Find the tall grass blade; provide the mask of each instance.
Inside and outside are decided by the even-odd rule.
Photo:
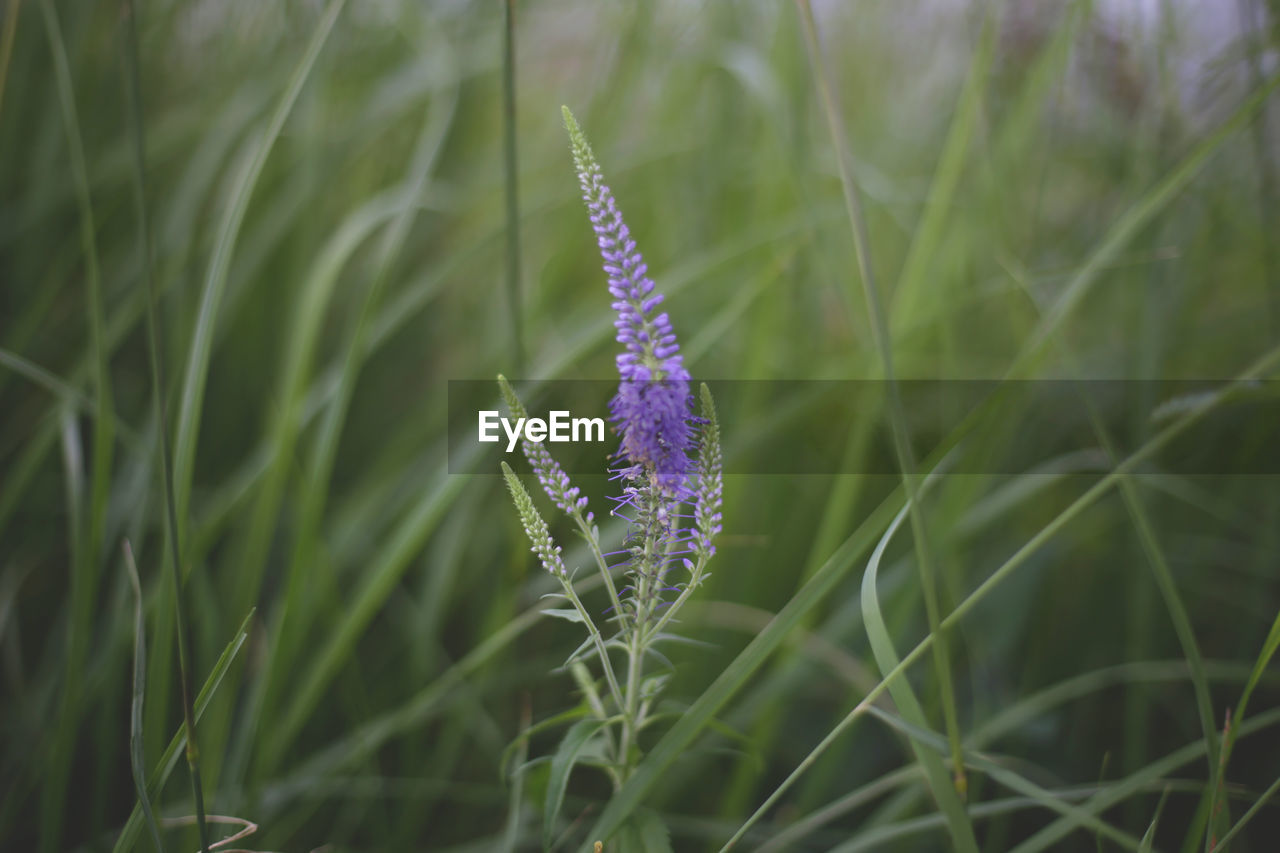
[[[160,835],[160,829],[153,811],[146,785],[146,769],[143,745],[143,711],[146,677],[145,652],[145,624],[142,589],[131,547],[126,539],[123,546],[124,558],[135,600],[133,681],[130,722],[130,761],[138,802],[157,853],[163,853],[164,848]]]
[[[806,613],[822,601],[889,524],[902,498],[896,490],[857,527],[812,578],[703,692],[649,752],[630,778],[610,800],[589,833],[589,837],[608,839],[643,801],[644,796],[660,779],[670,764],[682,755],[695,738],[718,712],[786,639],[788,634]]]
[[[1139,838],[1112,826],[1095,815],[1012,771],[1000,763],[972,750],[965,750],[965,757],[970,766],[1042,807],[1062,815],[1062,820],[1071,822],[1075,829],[1093,831],[1130,850],[1136,850],[1142,842]],[[937,754],[945,754],[949,748],[944,739],[932,732],[913,725],[873,705],[868,713],[895,729],[905,734],[915,742],[929,747]]]
[[[942,627],[950,627],[956,624],[973,608],[1088,507],[1092,506],[1123,477],[1254,379],[1269,375],[1280,365],[1280,347],[1276,347],[1256,362],[1214,396],[1206,398],[1150,439],[1049,522],[989,576],[943,620]],[[819,757],[866,712],[880,695],[931,647],[935,635],[930,633],[907,654],[823,739],[757,809],[739,829],[724,850],[744,834]]]
[[[81,132],[69,63],[58,16],[52,0],[42,0],[41,7],[52,61],[79,215],[79,233],[85,268],[87,323],[97,415],[94,422],[88,504],[83,522],[86,527],[80,548],[74,552],[71,574],[68,643],[62,706],[43,790],[41,849],[47,851],[58,849],[65,820],[65,798],[80,716],[82,673],[93,627],[93,603],[98,583],[111,474],[114,437],[114,413],[110,381],[108,351],[103,329],[103,307],[95,222]]]
[[[255,611],[250,611],[217,660],[194,701],[194,718],[198,722],[216,693],[223,679],[247,638],[249,625]],[[180,751],[186,748],[185,726],[176,731],[147,781],[146,789],[149,797],[153,800],[159,795],[177,763]],[[144,821],[144,816],[140,805],[136,804],[113,847],[113,853],[124,853],[134,849]]]
[[[880,563],[888,544],[909,512],[905,507],[893,520],[872,553],[863,576],[861,596],[864,625],[877,663],[882,672],[890,672],[898,665],[899,660],[881,612],[876,586]],[[978,846],[967,814],[939,756],[913,738],[910,746],[924,770],[929,787],[946,821],[952,844],[957,851],[978,851]],[[918,729],[928,730],[923,710],[907,679],[898,679],[889,685],[889,690],[905,721]]]
[[[179,534],[185,539],[185,522],[194,473],[195,454],[205,387],[212,347],[214,329],[226,284],[231,261],[250,200],[271,151],[346,0],[330,0],[312,34],[306,49],[274,109],[249,163],[237,177],[228,203],[219,224],[212,257],[207,270],[183,381],[174,453],[174,474]]]
[[[516,0],[504,0],[503,58],[503,138],[506,215],[505,225],[507,258],[506,273],[506,292],[511,326],[513,367],[517,376],[523,376],[525,363],[524,323],[521,288],[520,223],[516,110]]]
[[[2,107],[7,84],[8,74],[17,27],[21,0],[11,0],[6,6],[3,32],[0,36],[0,107]]]
[[[919,503],[915,456],[894,368],[892,331],[877,286],[869,253],[868,229],[850,164],[851,149],[845,134],[843,120],[830,86],[818,39],[815,19],[809,0],[797,0],[811,62],[835,152],[865,302],[886,388],[887,407],[896,459],[901,476],[910,517],[918,567],[930,633],[936,640],[933,650],[934,672],[938,681],[946,728],[951,746],[952,771],[957,792],[964,798],[967,788],[962,759],[958,719],[951,675],[948,637],[941,627],[937,587],[937,574],[923,507]],[[988,60],[993,46],[990,21],[983,44],[970,72],[975,99],[984,75],[980,71]]]
[[[390,594],[415,555],[459,493],[463,479],[440,471],[420,501],[392,534],[368,571],[368,579],[359,591],[355,593],[327,641],[317,653],[273,736],[265,767],[275,767],[321,698],[324,690],[343,664],[350,659],[355,644]]]
[[[201,777],[199,743],[190,689],[192,668],[190,649],[190,627],[184,592],[182,553],[170,451],[162,353],[158,337],[157,294],[152,268],[152,249],[146,195],[146,149],[138,54],[136,14],[131,0],[124,0],[122,22],[124,41],[125,90],[133,142],[133,162],[132,181],[138,230],[139,264],[145,284],[148,351],[151,373],[151,400],[153,413],[160,435],[161,473],[165,504],[166,537],[170,545],[169,561],[172,569],[174,609],[182,708],[187,741],[186,753],[190,771],[198,833],[202,850],[208,853],[209,841]],[[139,800],[146,804],[144,785]]]

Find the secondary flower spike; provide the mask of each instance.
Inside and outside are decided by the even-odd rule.
[[[622,435],[620,454],[630,465],[621,471],[626,478],[640,478],[647,468],[664,490],[674,495],[686,496],[692,464],[689,453],[694,443],[689,379],[668,314],[657,310],[664,298],[647,275],[647,268],[625,223],[586,139],[567,106],[562,111],[570,138],[578,177],[598,244],[617,316],[617,340],[625,350],[616,357],[622,382],[611,404],[611,416]]]

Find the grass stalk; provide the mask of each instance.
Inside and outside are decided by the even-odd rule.
[[[11,0],[6,5],[3,33],[0,33],[0,107],[4,106],[3,102],[16,32],[21,4],[21,0]]]
[[[146,154],[144,112],[140,80],[136,12],[132,0],[123,0],[122,28],[124,40],[125,93],[133,145],[133,162],[132,182],[138,234],[139,264],[146,292],[146,331],[151,383],[151,404],[160,437],[160,467],[165,503],[166,535],[170,548],[168,559],[172,570],[174,610],[178,653],[180,696],[186,740],[186,757],[190,773],[197,828],[203,853],[209,853],[209,836],[201,777],[200,754],[191,689],[190,621],[187,611],[180,536],[174,489],[165,394],[163,356],[158,331],[157,289],[154,281],[150,227],[146,196]]]
[[[1056,516],[991,574],[942,621],[942,628],[953,627],[972,609],[1027,561],[1032,555],[1135,468],[1196,423],[1247,383],[1270,374],[1280,366],[1280,346],[1265,354],[1224,389],[1185,413],[1150,439]],[[935,640],[935,634],[930,633],[913,648],[822,740],[754,812],[722,849],[727,850],[749,830],[795,782],[888,688],[891,681],[900,677],[929,650]]]
[[[83,668],[93,630],[93,605],[97,590],[110,485],[115,424],[109,369],[109,353],[103,329],[104,311],[95,222],[83,143],[69,62],[58,16],[52,0],[43,0],[41,7],[53,65],[79,216],[79,231],[85,269],[87,324],[97,416],[94,422],[88,507],[83,519],[72,513],[72,525],[86,525],[79,547],[73,548],[67,654],[60,723],[54,737],[51,765],[47,770],[42,811],[41,850],[58,849],[64,822],[62,813],[80,720]]]
[[[519,208],[516,88],[516,0],[504,0],[504,12],[502,78],[503,102],[503,143],[504,159],[506,232],[506,292],[511,326],[512,356],[517,375],[523,375],[526,356],[525,349],[521,286],[521,260]]]
[[[135,601],[133,686],[130,721],[130,763],[138,801],[157,853],[163,853],[164,848],[146,785],[146,770],[143,740],[143,708],[145,696],[145,680],[146,676],[145,653],[146,646],[145,635],[144,601],[138,572],[130,544],[126,539],[123,544],[124,559]]]
[[[919,572],[930,632],[938,637],[933,654],[951,755],[955,792],[963,800],[967,791],[955,698],[951,675],[948,637],[941,633],[936,574],[923,508],[918,499],[916,464],[893,364],[893,344],[888,320],[882,305],[870,256],[868,229],[849,160],[851,148],[845,134],[843,120],[829,83],[818,38],[814,14],[808,0],[797,0],[803,31],[828,128],[835,152],[867,312],[884,379],[894,447],[909,510]],[[959,836],[953,839],[963,850],[977,851],[977,845],[967,821],[953,827]],[[972,73],[978,78],[979,64]],[[936,790],[934,796],[947,796]]]

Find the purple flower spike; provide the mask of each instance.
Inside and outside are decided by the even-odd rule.
[[[617,340],[625,350],[616,359],[621,380],[618,392],[611,402],[611,418],[623,436],[619,455],[628,463],[620,472],[629,480],[650,476],[662,490],[674,497],[689,497],[690,452],[696,442],[689,379],[668,314],[654,313],[663,300],[647,273],[647,269],[583,133],[566,107],[563,114],[571,139],[579,181],[599,246],[610,291],[615,299]]]

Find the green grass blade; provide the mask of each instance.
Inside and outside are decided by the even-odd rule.
[[[318,545],[319,531],[339,442],[360,371],[365,361],[367,341],[374,329],[375,311],[394,264],[404,246],[420,200],[446,140],[458,105],[457,86],[448,90],[443,103],[434,103],[420,129],[412,159],[400,187],[398,209],[380,244],[374,273],[345,347],[334,394],[324,414],[309,461],[300,524],[288,572],[286,597],[296,601],[306,580],[304,574]],[[343,658],[403,573],[412,557],[460,493],[461,482],[445,473],[432,481],[440,483],[439,489],[430,489],[398,534],[394,535],[374,578],[357,597],[319,660],[284,713],[282,727],[273,742],[282,749],[300,729],[304,715],[312,708]],[[280,752],[274,749],[263,752],[265,773],[275,768]],[[436,46],[451,68],[452,54],[443,38]],[[304,626],[295,625],[292,630],[298,633]],[[256,586],[257,576],[248,581]]]
[[[235,634],[215,663],[194,702],[194,713],[197,723],[217,691],[230,667],[247,638],[250,622],[255,612],[251,610],[246,616]],[[185,730],[180,728],[173,736],[148,780],[146,788],[151,799],[158,797],[186,746]],[[144,821],[142,809],[136,804],[113,848],[113,853],[122,853],[133,850]]]
[[[857,527],[812,578],[725,669],[648,753],[631,777],[609,802],[591,830],[588,837],[608,839],[641,803],[650,789],[658,783],[671,763],[681,756],[699,733],[751,676],[785,640],[791,630],[809,610],[820,603],[868,549],[891,520],[902,498],[896,490]]]
[[[1210,775],[1214,776],[1221,766],[1216,724],[1203,660],[1188,613],[1179,593],[1163,548],[1155,534],[1148,512],[1132,478],[1127,476],[1119,479],[1119,490],[1127,512],[1136,530],[1141,548],[1148,561],[1190,669],[1199,720],[1207,748],[1206,754]],[[1064,359],[1086,410],[1097,441],[1114,465],[1118,460],[1114,445],[1095,404],[1078,378],[1082,373],[1072,352],[1067,351],[1060,341],[1053,339],[1052,346]]]
[[[125,563],[135,600],[133,684],[130,720],[130,763],[139,805],[157,852],[162,853],[164,849],[160,834],[160,829],[155,817],[147,790],[145,775],[145,759],[143,747],[143,711],[146,677],[145,650],[145,622],[141,584],[131,548],[126,540],[123,547]]]
[[[1258,360],[1221,391],[1206,398],[1152,438],[1044,526],[965,598],[942,622],[944,628],[953,626],[1083,511],[1094,504],[1124,476],[1202,418],[1247,383],[1261,376],[1269,375],[1280,363],[1280,346]],[[898,678],[932,646],[934,636],[932,632],[911,650],[823,739],[737,831],[735,838],[745,833],[810,766],[856,721],[887,688],[894,679]]]
[[[91,414],[95,413],[94,403],[78,389],[63,380],[45,368],[21,356],[6,349],[0,348],[0,365],[5,366],[34,383],[44,388],[56,397],[72,402],[81,410]]]
[[[1155,834],[1164,805],[1169,792],[1167,788],[1162,794],[1151,822],[1142,838],[1138,849],[1138,853],[1153,853]]]
[[[51,0],[43,0],[41,7],[53,65],[79,215],[80,237],[85,266],[87,322],[97,414],[94,424],[88,504],[83,522],[86,526],[83,542],[73,558],[68,643],[62,707],[44,783],[41,822],[41,850],[50,851],[58,849],[65,821],[65,799],[80,715],[82,671],[93,628],[93,605],[98,583],[114,445],[114,413],[110,382],[108,352],[103,330],[103,307],[96,230],[83,144],[70,69],[58,15]]]
[[[500,853],[516,853],[520,844],[525,776],[521,771],[509,774],[511,787],[508,803],[507,821]],[[521,734],[508,750],[515,747],[514,764],[510,764],[508,758],[509,752],[505,751],[499,765],[504,776],[508,775],[507,767],[521,768],[527,761],[530,735],[534,732],[531,726],[532,705],[527,695],[523,704],[520,728]]]
[[[879,293],[870,256],[868,228],[850,163],[851,148],[845,134],[843,120],[830,87],[818,39],[813,11],[807,0],[798,3],[806,42],[835,153],[858,267],[862,293],[886,388],[887,405],[895,455],[908,507],[919,574],[930,633],[935,639],[933,650],[934,672],[938,682],[946,729],[952,748],[952,770],[957,791],[963,796],[967,788],[962,761],[958,717],[951,675],[948,635],[941,626],[937,585],[938,573],[930,543],[925,511],[919,500],[915,457],[894,366],[892,330]],[[984,76],[980,70],[988,60],[993,43],[990,22],[984,44],[973,64],[972,77],[974,88],[980,90],[979,85]]]
[[[1080,806],[1086,813],[1099,814],[1123,801],[1134,794],[1166,779],[1168,775],[1189,762],[1200,760],[1206,753],[1204,741],[1201,739],[1180,748],[1160,758],[1122,780],[1109,786]],[[1077,822],[1070,818],[1060,818],[1013,848],[1012,853],[1039,853],[1044,850],[1060,849],[1056,846],[1077,827]],[[1246,736],[1280,724],[1280,709],[1271,709],[1245,722],[1240,733]]]
[[[1280,791],[1280,779],[1279,778],[1255,799],[1253,803],[1240,818],[1217,842],[1213,849],[1216,851],[1221,850],[1226,850],[1228,844],[1247,824],[1268,801]]]
[[[551,848],[556,823],[563,801],[569,777],[581,752],[606,723],[600,719],[584,719],[575,723],[567,730],[552,758],[544,807],[542,840],[544,851]]]
[[[21,0],[12,0],[6,7],[3,33],[0,37],[0,106],[3,106],[3,98],[7,83],[8,74],[21,4]]]
[[[503,75],[503,138],[506,215],[506,293],[511,326],[512,368],[517,376],[523,376],[525,364],[524,322],[521,288],[521,263],[517,133],[516,94],[516,19],[515,0],[504,0]]]
[[[861,596],[864,625],[877,663],[882,672],[890,672],[898,665],[899,659],[881,612],[876,586],[880,563],[889,542],[909,512],[905,507],[891,523],[874,550],[863,575]],[[978,851],[977,842],[964,807],[938,755],[912,738],[911,743],[912,750],[923,767],[929,787],[946,820],[952,844],[957,851]],[[923,709],[907,679],[898,679],[889,685],[889,691],[907,723],[922,730],[928,730]]]
[[[996,42],[997,25],[993,15],[988,12],[976,52],[970,66],[929,188],[921,218],[913,233],[910,246],[895,289],[892,316],[893,325],[898,328],[916,318],[920,301],[926,297],[925,286],[950,216],[955,212],[953,206],[971,141],[977,129]]]
[[[1045,313],[1029,340],[1008,372],[1010,376],[1020,376],[1031,367],[1064,321],[1075,311],[1096,282],[1104,269],[1115,262],[1120,254],[1139,233],[1189,184],[1227,139],[1249,124],[1267,102],[1280,83],[1280,75],[1275,75],[1260,89],[1254,92],[1211,134],[1194,147],[1188,155],[1109,228],[1106,236],[1065,286],[1061,295]]]
[[[181,539],[187,540],[185,527],[194,472],[195,454],[205,387],[213,342],[213,334],[235,247],[253,192],[271,151],[346,0],[331,0],[313,32],[303,56],[296,67],[269,120],[266,129],[246,167],[236,178],[230,198],[218,227],[214,251],[208,267],[183,381],[174,451],[174,478]]]
[[[366,583],[353,596],[338,625],[334,626],[329,639],[318,652],[273,737],[265,767],[275,767],[321,698],[325,689],[343,664],[350,659],[356,642],[382,606],[427,538],[439,522],[460,491],[464,479],[441,470],[424,492],[424,496],[389,538],[386,545],[372,562]]]
[[[965,750],[965,760],[971,767],[982,772],[1004,786],[1024,796],[1042,807],[1061,814],[1064,821],[1070,821],[1075,828],[1096,832],[1133,851],[1140,847],[1140,839],[1129,833],[1116,829],[1085,809],[1077,806],[1010,770],[998,762],[971,750]],[[914,725],[873,705],[868,713],[911,738],[913,742],[928,746],[937,754],[946,754],[949,748],[944,739],[935,733]]]

